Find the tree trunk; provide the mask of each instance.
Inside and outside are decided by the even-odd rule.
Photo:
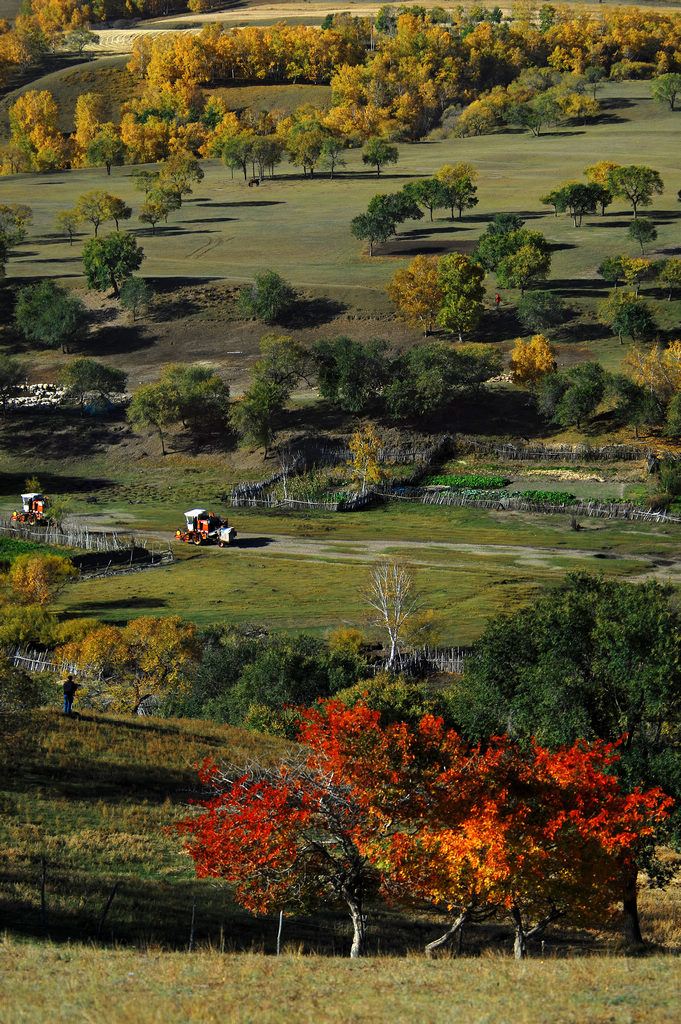
[[[515,929],[514,952],[514,956],[517,961],[525,958],[527,954],[527,943],[521,915],[518,907],[514,905],[511,910],[511,914]]]
[[[623,930],[626,943],[630,946],[642,944],[643,940],[640,925],[637,901],[637,873],[635,870],[625,881],[625,894],[622,902],[623,910]]]
[[[350,958],[356,958],[363,957],[366,952],[366,920],[363,914],[360,900],[346,897],[346,901],[349,909],[353,927],[353,939],[350,954]]]
[[[425,956],[430,959],[436,950],[444,945],[451,939],[455,937],[457,933],[461,934],[465,925],[470,918],[472,907],[470,906],[465,908],[445,933],[437,939],[429,943],[425,947]]]

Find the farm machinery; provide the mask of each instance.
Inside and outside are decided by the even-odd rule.
[[[16,525],[22,524],[39,525],[47,526],[51,524],[52,520],[47,512],[47,508],[49,503],[49,497],[37,492],[29,492],[21,495],[22,501],[22,511],[15,510],[11,517],[12,523]]]
[[[220,548],[234,543],[237,536],[236,530],[228,524],[227,519],[200,508],[196,508],[185,512],[186,528],[176,530],[175,538],[184,542],[197,545],[208,544],[217,544]]]

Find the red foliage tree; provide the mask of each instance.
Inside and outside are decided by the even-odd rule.
[[[528,938],[540,934],[550,921],[567,914],[576,923],[590,924],[608,917],[621,892],[623,874],[634,869],[637,846],[667,812],[671,801],[658,790],[625,794],[608,770],[617,755],[612,744],[580,745],[552,752],[536,746],[524,751],[506,737],[494,739],[486,748],[470,746],[438,719],[426,716],[415,730],[402,722],[381,727],[379,714],[361,705],[351,709],[331,700],[303,713],[301,737],[307,751],[272,768],[255,765],[231,774],[206,763],[200,777],[214,791],[198,815],[179,826],[193,837],[188,846],[200,876],[222,877],[236,886],[236,899],[252,911],[265,912],[285,905],[304,906],[330,898],[346,903],[354,927],[351,956],[362,955],[365,945],[364,900],[374,893],[407,903],[424,901],[455,916],[449,930],[427,948],[431,952],[472,920],[497,914],[510,915],[515,929],[515,955],[524,957]]]

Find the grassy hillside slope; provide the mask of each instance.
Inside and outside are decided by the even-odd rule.
[[[3,927],[15,935],[49,937],[58,941],[95,939],[100,918],[114,884],[119,886],[102,933],[105,940],[133,944],[157,943],[182,947],[188,940],[193,898],[197,900],[197,936],[217,935],[229,918],[228,934],[247,946],[261,935],[254,919],[235,910],[225,892],[195,881],[192,865],[182,853],[180,838],[165,828],[188,813],[187,804],[197,783],[193,765],[209,756],[221,761],[238,763],[256,754],[267,761],[283,749],[278,740],[211,724],[91,715],[70,719],[55,711],[0,715],[0,917]],[[40,883],[43,857],[46,865],[46,917],[41,914]]]
[[[169,824],[186,814],[194,778],[191,763],[207,755],[239,762],[255,753],[267,761],[283,750],[277,740],[209,724],[89,715],[69,721],[55,711],[0,716],[0,920],[0,1019],[15,1024],[84,1024],[105,1019],[125,1024],[207,1024],[211,1021],[312,1024],[414,1020],[424,1024],[465,1019],[473,1024],[508,1021],[518,1024],[623,1024],[676,1022],[681,971],[678,958],[660,954],[680,949],[681,917],[677,886],[665,895],[644,891],[641,902],[644,933],[660,947],[658,954],[641,960],[589,955],[613,946],[602,935],[551,930],[522,966],[498,954],[511,952],[508,930],[495,924],[470,928],[463,951],[476,954],[482,936],[496,952],[472,958],[425,961],[420,951],[442,923],[378,908],[370,912],[371,958],[363,963],[346,961],[348,927],[341,911],[284,920],[282,958],[272,958],[276,945],[277,917],[255,918],[234,907],[227,891],[194,879],[193,870]],[[115,896],[97,943],[98,922],[115,884]],[[43,857],[46,869],[45,914],[41,915],[40,888]],[[193,907],[195,911],[194,953],[187,955]]]

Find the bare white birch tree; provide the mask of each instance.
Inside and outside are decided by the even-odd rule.
[[[386,668],[391,671],[399,662],[402,651],[406,648],[429,639],[433,628],[430,614],[423,614],[422,597],[416,586],[413,568],[405,562],[384,559],[370,569],[368,582],[361,594],[375,613],[371,622],[388,633],[389,654]]]

